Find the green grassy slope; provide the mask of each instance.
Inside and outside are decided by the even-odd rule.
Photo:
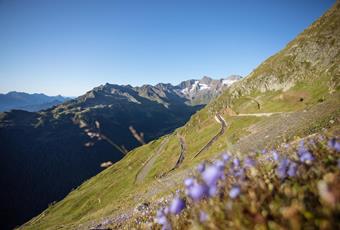
[[[340,44],[340,18],[339,1],[331,10],[301,34],[284,49],[264,62],[246,78],[232,87],[211,103],[191,117],[188,123],[171,134],[149,143],[130,152],[122,160],[86,182],[68,195],[65,199],[51,206],[43,213],[21,227],[25,229],[86,228],[90,226],[94,226],[105,218],[111,219],[118,224],[125,222],[132,214],[135,207],[143,202],[152,202],[162,195],[174,191],[181,182],[184,176],[191,173],[193,167],[201,161],[210,159],[223,151],[229,150],[235,153],[251,150],[260,150],[264,148],[270,148],[282,142],[292,140],[296,135],[303,136],[327,128],[339,125],[337,119],[340,113],[339,72],[339,67],[335,64],[340,62],[339,50]],[[165,138],[170,138],[161,154],[157,158],[142,183],[134,185],[134,179],[141,168],[159,146]],[[220,125],[214,118],[215,113],[221,114],[227,122],[228,127],[225,133],[214,142],[212,146],[197,157],[193,158],[198,151],[213,137],[220,131]],[[183,136],[187,147],[182,164],[176,170],[169,172],[177,161],[180,151],[179,136]],[[272,112],[284,112],[268,116],[237,116],[237,114],[268,113]]]

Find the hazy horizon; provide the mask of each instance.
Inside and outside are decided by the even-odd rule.
[[[206,76],[221,78],[234,74],[245,76],[264,60],[281,49],[291,40],[325,12],[336,1],[287,1],[281,2],[263,1],[259,2],[247,1],[241,3],[237,1],[177,1],[169,2],[149,1],[145,3],[125,1],[42,1],[1,1],[0,6],[0,25],[2,29],[0,39],[0,93],[15,91],[31,93],[43,93],[48,95],[78,96],[95,87],[108,82],[114,84],[135,85],[166,83],[177,84],[184,80]]]

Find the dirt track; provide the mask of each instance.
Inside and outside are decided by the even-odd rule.
[[[223,135],[227,126],[227,124],[223,117],[221,117],[218,113],[215,117],[216,121],[217,119],[221,125],[221,129],[220,129],[219,133],[218,133],[205,145],[195,154],[193,158],[195,158],[210,147],[221,135]]]
[[[139,183],[143,181],[146,176],[151,169],[157,158],[162,152],[166,144],[168,143],[169,139],[170,138],[166,138],[166,139],[162,141],[162,142],[158,148],[152,156],[146,161],[142,167],[138,172],[135,178],[135,183]]]
[[[180,165],[183,161],[185,157],[186,145],[184,138],[185,137],[179,136],[180,148],[181,148],[180,151],[179,157],[175,165],[170,171],[172,171],[179,167]]]

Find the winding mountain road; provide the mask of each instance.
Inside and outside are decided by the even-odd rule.
[[[221,128],[219,132],[205,145],[195,154],[193,158],[195,158],[210,147],[221,135],[223,135],[227,126],[227,122],[224,119],[220,114],[216,114],[215,116],[215,120],[219,123],[221,124]]]
[[[160,146],[155,152],[144,164],[141,168],[136,175],[135,179],[135,183],[139,183],[142,182],[151,169],[157,158],[161,153],[163,151],[164,147],[168,142],[168,138],[167,137],[160,145]],[[221,124],[221,128],[219,132],[206,144],[196,153],[192,159],[196,158],[198,156],[203,152],[207,150],[214,142],[216,142],[219,137],[224,134],[225,131],[227,126],[227,122],[225,120],[220,114],[216,114],[214,118],[217,122]],[[183,161],[185,157],[185,153],[187,148],[186,146],[184,137],[180,136],[179,137],[180,149],[180,153],[178,159],[175,164],[173,168],[168,172],[170,172],[178,168]],[[240,117],[249,116],[264,117],[268,117],[277,114],[288,113],[286,112],[273,112],[271,113],[254,113],[240,114],[234,115]]]
[[[162,152],[166,144],[168,143],[169,139],[170,138],[165,138],[167,139],[163,140],[159,147],[157,149],[152,156],[148,159],[137,173],[135,179],[134,184],[142,182],[151,169],[157,158]]]
[[[172,171],[179,167],[179,166],[183,161],[185,157],[185,153],[187,148],[186,145],[185,140],[183,136],[179,136],[180,150],[179,158],[178,159],[175,165],[170,171]]]
[[[268,113],[269,112],[265,113],[247,113],[243,114],[241,113],[233,116],[235,116],[242,117],[247,116],[263,117],[263,116],[267,117],[277,114],[281,114],[286,113],[284,114],[290,113],[292,112],[274,112]]]

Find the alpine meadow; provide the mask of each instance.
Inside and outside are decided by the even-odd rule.
[[[163,79],[145,77],[142,73],[134,78],[145,83],[139,84],[123,78],[111,83],[110,78],[77,96],[71,96],[59,86],[63,96],[51,96],[14,92],[21,91],[14,79],[10,93],[0,95],[0,122],[1,214],[3,218],[0,229],[167,229],[340,229],[340,0],[330,2],[331,7],[322,13],[283,48],[247,73],[242,72],[217,76],[204,73],[176,81],[170,78],[171,83],[160,83]],[[146,10],[145,16],[139,18],[141,24],[149,22],[152,28],[159,26],[162,21],[148,21],[168,14],[158,10],[171,7],[166,0],[161,7],[153,1],[142,1],[145,5],[129,2],[131,8],[137,7],[136,15]],[[140,32],[145,29],[155,40],[147,42],[127,38],[123,42],[123,35],[115,33],[117,44],[133,46],[133,54],[143,53],[135,44],[149,46],[151,52],[165,31],[171,31],[173,27],[165,27],[156,33],[141,26],[132,29]],[[167,23],[181,24],[174,17],[196,17],[195,11],[204,12],[203,4],[217,4],[217,1],[182,1],[189,5],[193,13],[182,14],[183,4],[176,1],[176,12]],[[53,11],[59,9],[59,4],[77,3],[79,7],[89,3],[99,5],[105,1],[51,1],[54,5],[48,8]],[[181,67],[175,70],[165,69],[160,59],[172,54],[168,53],[152,59],[159,75],[168,71],[179,71]],[[141,64],[136,64],[133,58],[117,51],[122,65],[126,58],[141,72],[146,60],[138,60]],[[195,55],[187,56],[178,49],[178,62],[195,62]],[[220,27],[210,21],[199,28],[203,34]],[[93,17],[97,6],[77,14],[73,17]],[[247,32],[257,35],[270,27],[247,28]],[[216,44],[206,36],[202,36],[208,50]],[[242,46],[243,41],[250,41],[250,37],[237,38],[233,46]],[[287,1],[280,7],[288,12],[295,3]],[[5,0],[0,6],[4,11],[14,6]],[[125,14],[125,10],[112,12],[118,22],[121,16]],[[235,34],[238,20],[250,21],[245,13],[243,18],[235,18]],[[78,33],[86,32],[90,39],[96,39],[83,27]],[[231,12],[236,1],[226,1]],[[104,12],[95,16],[111,20]],[[118,32],[124,34],[129,30],[123,26]],[[111,1],[112,9],[121,7]],[[19,8],[25,1],[15,1]],[[100,32],[102,28],[95,28],[92,33]],[[179,39],[175,35],[166,41]],[[98,70],[98,76],[108,70]],[[28,1],[43,6],[42,2]],[[167,62],[176,61],[172,56]],[[270,11],[267,17],[275,17]],[[191,40],[186,46],[196,43]],[[272,8],[276,4],[267,2]]]

